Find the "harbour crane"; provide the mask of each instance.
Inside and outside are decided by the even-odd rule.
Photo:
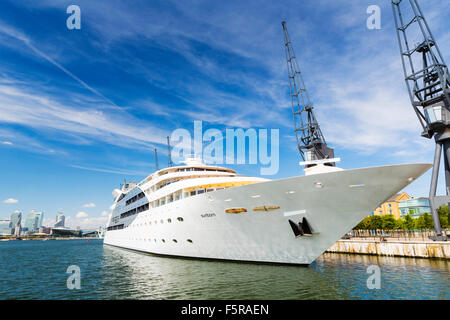
[[[436,208],[436,200],[440,199],[442,203],[450,203],[450,89],[450,80],[448,70],[438,45],[420,8],[417,0],[391,0],[405,80],[412,106],[423,129],[422,136],[429,139],[434,138],[436,144],[429,197],[431,210],[436,233],[434,240],[447,240],[446,236],[442,234],[442,230]],[[446,197],[436,197],[440,160],[443,152],[446,184]]]
[[[328,147],[313,110],[313,106],[310,100],[294,51],[285,20],[282,24],[284,35],[284,40],[287,66],[289,79],[291,103],[294,121],[294,126],[297,144],[298,149],[303,160],[300,164],[304,164],[307,168],[312,167],[320,163],[330,166],[335,166],[335,163],[341,159],[334,159],[334,150]]]

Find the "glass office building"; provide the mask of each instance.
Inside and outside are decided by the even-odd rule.
[[[399,208],[401,213],[401,217],[403,217],[408,214],[410,214],[413,218],[417,218],[425,213],[431,213],[431,211],[430,207],[429,200],[428,198],[413,198],[411,199],[399,201]]]

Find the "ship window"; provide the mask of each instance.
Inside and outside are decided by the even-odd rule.
[[[185,220],[181,217],[178,217],[177,220],[181,222]]]
[[[166,220],[169,222],[167,223],[171,223],[171,219]]]
[[[182,197],[186,198],[189,197],[189,193],[188,192],[184,192],[184,196]]]
[[[173,242],[177,243],[177,240],[175,239],[173,239]]]
[[[162,225],[164,221],[161,219],[160,222]]]
[[[194,242],[190,239],[187,239],[187,242],[192,243]]]
[[[192,196],[193,196],[197,193],[195,191],[191,191],[190,194]]]
[[[212,188],[208,188],[210,189],[206,189],[206,192],[211,192],[215,190]]]
[[[205,190],[203,189],[199,189],[198,191],[197,189],[197,194],[201,194],[205,192]]]

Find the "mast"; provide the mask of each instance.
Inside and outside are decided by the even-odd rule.
[[[328,147],[317,120],[314,113],[312,104],[301,73],[287,29],[286,22],[283,20],[282,25],[284,33],[284,40],[287,66],[288,72],[290,91],[291,103],[294,121],[294,127],[298,149],[306,167],[314,166],[314,160],[334,159],[334,150]],[[326,165],[334,166],[335,162],[329,161]]]
[[[392,0],[392,6],[405,80],[412,106],[423,129],[422,136],[430,139],[434,137],[436,145],[430,192],[430,203],[437,239],[446,240],[442,235],[442,231],[435,203],[440,160],[443,152],[446,182],[446,202],[450,201],[450,117],[450,80],[447,67],[437,43],[420,8],[417,0]]]
[[[168,153],[168,167],[169,167],[173,166],[173,162],[171,157],[171,153],[170,138],[171,137],[167,136]]]
[[[154,151],[155,155],[155,168],[157,172],[159,170],[158,157],[157,150],[155,147]]]

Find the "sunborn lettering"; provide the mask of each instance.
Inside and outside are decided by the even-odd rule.
[[[215,217],[216,216],[215,213],[209,213],[205,214],[200,215],[202,216],[200,217],[205,218]]]

